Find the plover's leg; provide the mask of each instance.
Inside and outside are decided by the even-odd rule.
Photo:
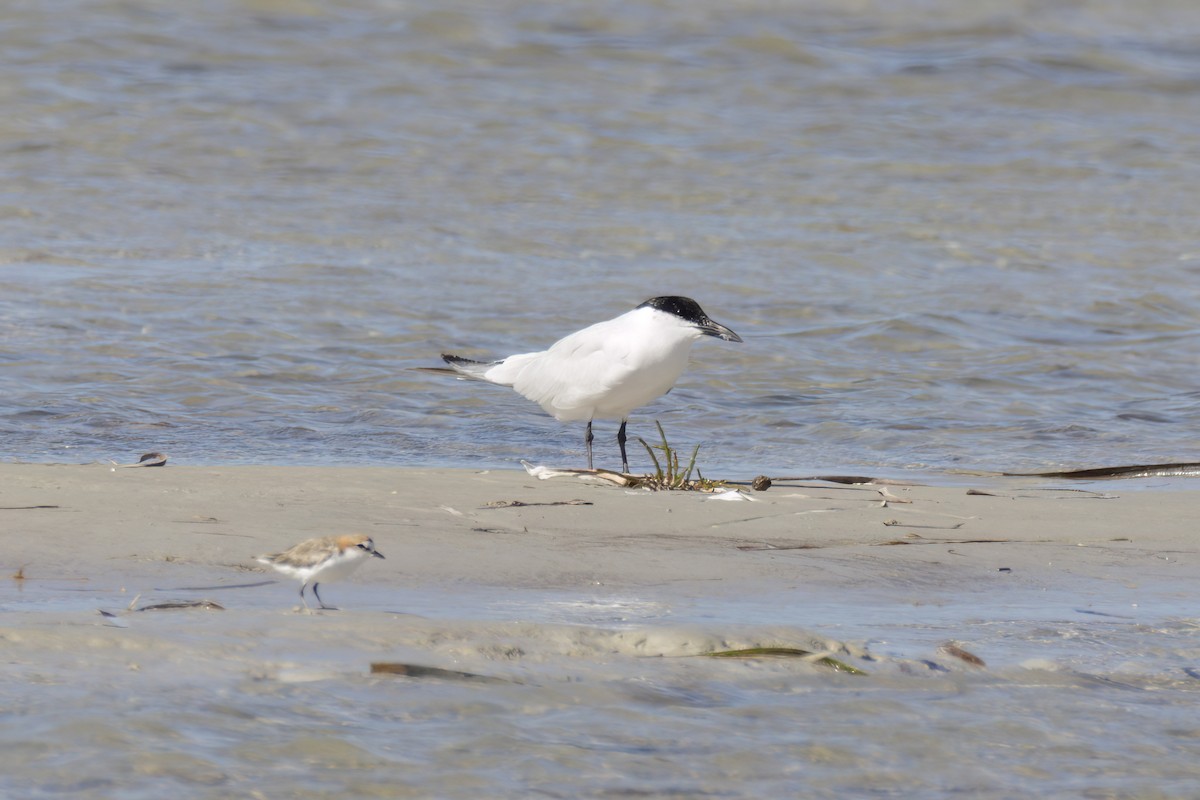
[[[585,437],[585,443],[588,465],[588,470],[593,470],[592,441],[593,443],[592,421],[589,419],[586,430]]]
[[[306,600],[305,595],[305,590],[307,586],[307,583],[302,583],[300,590],[300,596],[303,604],[306,610],[310,610]],[[314,591],[315,593],[315,586]]]
[[[628,474],[629,470],[626,451],[626,426],[627,420],[622,420],[617,435],[617,439],[620,450],[622,462],[622,472]]]
[[[317,599],[320,604],[320,609],[333,610],[339,610],[335,607],[331,607],[326,605],[321,599],[319,595],[318,590],[319,583],[313,583],[313,592]]]

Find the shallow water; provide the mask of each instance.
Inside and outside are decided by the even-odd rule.
[[[0,156],[8,179],[0,193],[0,456],[15,460],[85,462],[162,450],[178,463],[283,463],[513,466],[517,460],[581,462],[581,432],[506,391],[409,372],[448,351],[484,358],[540,348],[583,324],[612,316],[655,294],[686,293],[747,339],[743,346],[703,341],[677,390],[633,418],[633,433],[649,437],[658,418],[679,446],[703,445],[700,462],[710,475],[844,469],[1031,469],[1196,460],[1200,403],[1194,380],[1200,312],[1200,224],[1196,216],[1200,10],[1191,2],[1156,0],[1147,4],[837,3],[476,4],[225,0],[199,8],[132,2],[53,0],[10,7],[0,39],[6,54]],[[597,429],[602,464],[616,458],[609,422]]]
[[[1033,594],[1023,587],[991,591],[972,603],[931,593],[918,609],[866,594],[832,600],[802,589],[775,597],[689,596],[664,591],[629,594],[599,588],[591,595],[466,587],[406,589],[340,584],[336,597],[346,610],[307,617],[286,612],[294,588],[288,584],[191,592],[164,587],[138,604],[202,596],[222,602],[227,611],[122,612],[129,599],[99,586],[52,609],[7,586],[0,589],[7,671],[0,683],[0,702],[7,710],[0,728],[0,792],[34,798],[76,793],[147,797],[301,796],[576,797],[955,796],[1183,797],[1197,784],[1195,704],[1200,627],[1165,610],[1183,586],[1116,592],[1096,582]],[[826,652],[869,673],[854,677],[790,659],[716,660],[696,656],[709,649],[781,644]],[[490,681],[369,675],[368,664],[376,661],[407,663],[485,676]],[[938,649],[949,640],[988,660],[987,668],[972,667]],[[63,587],[42,586],[36,597],[63,596]],[[114,621],[98,617],[96,606],[120,614]]]

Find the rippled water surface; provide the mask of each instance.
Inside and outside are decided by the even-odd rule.
[[[71,796],[176,797],[719,797],[1189,797],[1200,778],[1195,757],[1198,631],[1195,621],[1171,615],[1183,586],[1123,591],[1079,581],[1034,597],[1020,587],[994,589],[966,604],[959,595],[925,592],[919,610],[863,593],[831,599],[800,586],[783,596],[684,598],[668,590],[628,593],[598,587],[593,594],[500,589],[437,591],[342,585],[336,590],[347,611],[304,617],[279,608],[294,586],[207,588],[226,611],[127,612],[115,585],[100,580],[89,586],[0,586],[7,673],[0,681],[0,793],[31,798]],[[710,659],[698,652],[767,644],[827,652],[868,675],[841,674],[794,659]],[[371,662],[410,664],[444,672],[415,677],[369,674]],[[941,647],[959,636],[989,659],[986,669],[969,665]],[[179,599],[187,593],[165,589],[142,601]]]
[[[178,462],[460,465],[582,460],[581,432],[506,391],[408,371],[450,351],[483,358],[539,348],[586,323],[616,315],[654,294],[688,294],[747,340],[742,346],[704,340],[677,390],[633,418],[633,432],[647,436],[657,417],[679,445],[701,444],[709,471],[786,471],[838,467],[1015,469],[1197,459],[1200,399],[1194,378],[1200,317],[1200,126],[1200,8],[1189,2],[1084,5],[1063,3],[437,3],[235,0],[198,4],[49,0],[5,10],[0,207],[0,455],[24,461],[86,461],[163,450]],[[601,459],[615,459],[609,422],[598,427]]]

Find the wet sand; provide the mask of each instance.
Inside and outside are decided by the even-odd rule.
[[[604,586],[637,589],[670,586],[674,592],[700,595],[819,587],[832,593],[871,587],[908,596],[916,587],[978,588],[980,581],[1019,581],[1033,588],[1075,575],[1128,586],[1198,578],[1193,514],[1198,491],[1165,481],[1074,484],[1033,479],[965,479],[953,486],[846,486],[813,482],[777,484],[765,492],[744,491],[742,501],[722,501],[703,493],[631,490],[564,477],[541,481],[521,472],[370,468],[234,467],[115,468],[105,465],[8,465],[0,465],[0,514],[5,576],[23,569],[23,598],[35,598],[41,581],[119,582],[127,592],[146,592],[156,585],[209,580],[216,585],[285,579],[251,560],[256,553],[278,551],[306,538],[352,532],[368,533],[388,558],[374,561],[351,578],[351,584],[387,587],[475,585],[567,590]],[[328,588],[347,601],[356,590],[343,583]],[[259,588],[283,605],[294,599],[283,592]]]
[[[954,485],[842,485],[820,482],[779,482],[763,493],[742,488],[735,501],[697,492],[648,492],[566,477],[539,480],[523,472],[365,468],[235,467],[116,468],[105,465],[2,465],[0,471],[3,556],[0,602],[11,625],[54,628],[57,647],[93,637],[95,627],[122,626],[145,605],[210,601],[236,614],[210,612],[209,633],[238,635],[256,614],[261,635],[286,629],[301,640],[326,628],[299,615],[298,583],[254,561],[254,554],[279,551],[307,538],[354,531],[371,535],[387,560],[371,559],[347,581],[322,584],[322,597],[340,611],[316,611],[339,630],[376,643],[423,647],[428,637],[455,625],[562,624],[608,627],[708,624],[707,633],[657,636],[658,646],[634,648],[638,655],[697,653],[734,646],[793,645],[816,629],[839,640],[829,646],[845,654],[869,642],[888,642],[894,657],[924,658],[924,645],[897,639],[897,629],[940,619],[948,638],[970,638],[963,625],[1055,612],[1187,616],[1200,567],[1192,521],[1198,493],[1184,482],[1132,481],[1081,484],[1033,479],[965,479]],[[379,613],[406,620],[406,633],[376,637]],[[487,668],[491,643],[468,647],[471,668]],[[990,653],[991,662],[1020,661],[1030,653]],[[305,662],[268,657],[250,670]],[[168,626],[160,646],[171,648],[176,629]],[[767,628],[742,639],[731,633],[755,626]],[[163,610],[192,620],[201,610]]]

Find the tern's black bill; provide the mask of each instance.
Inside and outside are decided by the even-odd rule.
[[[736,342],[743,342],[742,338],[732,330],[725,326],[707,319],[697,327],[703,334],[717,337],[727,341]]]

